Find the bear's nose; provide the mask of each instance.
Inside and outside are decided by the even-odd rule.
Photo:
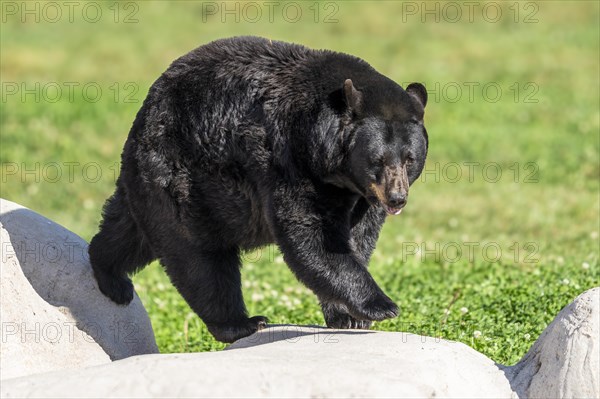
[[[407,201],[406,196],[399,192],[394,192],[396,193],[391,193],[388,199],[388,204],[389,206],[397,209],[405,206],[406,202]]]

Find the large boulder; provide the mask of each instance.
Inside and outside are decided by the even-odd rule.
[[[600,288],[594,288],[583,293],[561,311],[519,363],[506,369],[513,387],[521,397],[534,398],[600,398]]]
[[[583,294],[561,312],[519,364],[510,368],[499,365],[464,344],[406,333],[351,330],[330,330],[317,327],[273,326],[235,343],[227,351],[207,353],[151,355],[137,356],[109,364],[66,372],[62,371],[2,381],[0,391],[1,397],[180,397],[382,397],[529,398],[598,397],[598,312],[598,288]]]
[[[264,398],[337,397],[404,397],[509,398],[514,395],[506,375],[494,362],[464,344],[403,333],[367,331],[331,330],[321,328],[290,326],[275,326],[261,331],[232,345],[231,349],[220,352],[139,356],[96,367],[66,372],[58,372],[26,378],[3,381],[1,392],[3,397],[125,397],[260,397]]]
[[[0,347],[1,379],[66,368],[76,368],[105,363],[135,355],[158,352],[150,322],[144,307],[137,296],[128,306],[118,306],[101,294],[94,279],[87,255],[87,243],[72,232],[30,210],[5,200],[0,200],[1,253],[0,282],[1,286],[0,307],[2,322]]]
[[[0,396],[6,397],[388,397],[527,398],[599,397],[600,325],[600,287],[587,291],[562,310],[519,363],[510,367],[500,365],[464,344],[406,333],[356,330],[331,330],[319,327],[273,326],[235,343],[224,352],[129,356],[157,351],[147,316],[137,296],[128,307],[118,307],[99,293],[87,259],[85,242],[61,227],[30,211],[3,200],[0,207],[2,249],[1,288],[2,323]],[[120,323],[133,323],[135,328],[123,331]],[[53,372],[13,378],[27,374],[57,369]]]
[[[2,263],[0,271],[0,310],[2,317],[0,349],[0,365],[2,379],[56,370],[62,368],[81,368],[110,362],[110,358],[96,342],[77,327],[67,308],[53,307],[38,295],[23,273],[18,261],[6,230],[0,229],[0,238],[2,246]]]

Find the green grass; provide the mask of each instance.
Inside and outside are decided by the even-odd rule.
[[[88,23],[76,12],[73,24],[65,16],[55,24],[7,15],[0,34],[2,95],[0,162],[2,166],[1,196],[44,214],[89,240],[96,231],[103,202],[113,191],[116,163],[131,123],[150,85],[174,58],[205,42],[224,36],[253,34],[356,54],[398,82],[423,81],[431,91],[425,119],[430,137],[429,172],[413,186],[408,209],[399,217],[388,219],[369,267],[377,280],[402,309],[399,318],[375,324],[376,329],[433,335],[464,342],[499,362],[510,365],[519,359],[562,307],[583,291],[597,285],[600,273],[598,259],[600,147],[599,4],[592,1],[539,1],[534,23],[524,23],[530,2],[517,3],[520,22],[514,21],[514,2],[502,3],[502,18],[494,24],[486,21],[477,7],[471,23],[465,7],[461,21],[433,23],[433,15],[423,24],[419,15],[407,15],[403,2],[337,2],[337,23],[323,23],[327,3],[320,3],[319,23],[314,22],[309,2],[302,2],[303,16],[298,23],[288,23],[277,12],[272,23],[267,20],[267,9],[259,22],[222,23],[220,14],[203,20],[201,2],[138,2],[137,23],[114,23],[110,3],[102,3],[103,17],[96,23]],[[316,298],[296,281],[274,247],[244,256],[244,293],[250,314],[263,314],[276,323],[324,324]],[[222,349],[174,289],[158,264],[152,264],[134,278],[136,288],[150,315],[161,351],[165,353]],[[41,87],[53,81],[64,89],[57,102],[46,101],[51,91],[37,101],[33,94],[7,94],[15,86],[33,89],[38,81]],[[95,82],[103,91],[97,102],[86,101],[81,88]],[[486,99],[483,87],[500,87],[503,95],[496,101]],[[71,102],[65,82],[78,82]],[[132,9],[120,2],[119,22]],[[477,85],[470,99],[467,82]],[[463,89],[457,101],[452,86]],[[463,177],[454,181],[458,164]],[[58,178],[53,163],[59,164],[62,173]],[[503,175],[495,182],[495,171],[500,169]],[[77,162],[69,175],[68,162]],[[477,163],[469,174],[469,162]],[[96,178],[96,166],[103,174]]]

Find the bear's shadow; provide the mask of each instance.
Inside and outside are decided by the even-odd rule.
[[[370,330],[348,330],[330,329],[326,327],[315,325],[272,324],[269,324],[267,328],[255,334],[237,341],[225,349],[239,349],[253,347],[283,341],[294,343],[298,341],[301,337],[312,336],[315,343],[335,343],[339,342],[339,336],[348,335],[359,335],[375,333],[378,331]]]

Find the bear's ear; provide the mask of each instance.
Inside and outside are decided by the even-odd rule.
[[[421,104],[424,109],[426,105],[428,96],[426,89],[421,83],[412,83],[407,86],[406,91],[412,97]]]
[[[352,110],[357,113],[360,111],[362,103],[362,93],[355,88],[351,79],[346,79],[343,86],[343,89],[347,106]]]

